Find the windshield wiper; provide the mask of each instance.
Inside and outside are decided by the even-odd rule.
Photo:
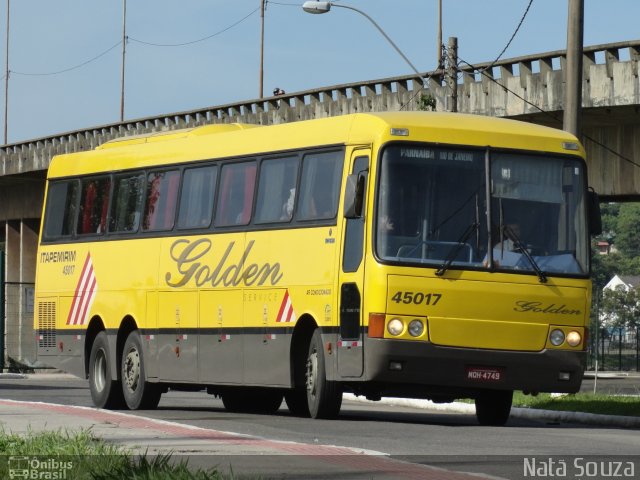
[[[479,222],[475,221],[469,225],[457,242],[450,250],[444,261],[440,267],[435,273],[436,276],[442,276],[449,268],[457,256],[460,251],[467,243],[466,243],[469,238],[479,227]]]
[[[526,247],[522,242],[515,232],[507,225],[503,225],[502,230],[507,237],[513,241],[517,251],[521,252],[527,259],[537,275],[539,279],[540,283],[547,283],[547,278],[545,274],[541,269]]]

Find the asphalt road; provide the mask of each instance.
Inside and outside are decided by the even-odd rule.
[[[570,464],[577,457],[595,458],[603,454],[606,461],[615,461],[624,455],[638,455],[640,451],[640,436],[636,430],[557,423],[512,418],[505,427],[480,427],[473,415],[468,414],[435,412],[376,404],[344,403],[339,420],[315,421],[291,416],[284,405],[276,415],[266,416],[226,412],[219,400],[202,392],[170,392],[164,395],[157,410],[133,412],[137,415],[223,431],[249,435],[269,439],[311,444],[344,446],[383,453],[412,462],[433,465],[448,469],[460,470],[499,476],[505,478],[523,478],[523,459],[535,457],[548,466],[548,459],[563,460]],[[0,379],[0,398],[8,399],[51,402],[65,405],[92,406],[86,381],[64,376],[52,376],[51,378],[11,379]],[[637,379],[619,379],[607,384],[616,389],[637,386]],[[635,457],[636,467],[640,476],[640,457]],[[599,390],[607,385],[604,380],[598,379]],[[567,477],[572,478],[576,472],[568,471]]]

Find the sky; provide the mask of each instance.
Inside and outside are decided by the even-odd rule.
[[[11,0],[10,5],[9,39],[8,144],[120,121],[123,8],[123,0]],[[125,120],[257,99],[259,95],[260,37],[260,0],[127,0],[125,83]],[[264,63],[264,92],[266,97],[277,87],[289,93],[340,84],[410,74],[412,70],[363,14],[339,7],[323,15],[310,15],[301,9],[302,0],[268,0],[265,16]],[[529,11],[503,58],[566,49],[568,0],[443,0],[443,42],[453,35],[458,38],[458,56],[470,63],[493,61],[508,43],[531,1]],[[359,8],[375,20],[419,71],[432,71],[437,64],[437,0],[349,0],[336,2]],[[584,46],[640,39],[640,0],[585,0]],[[4,76],[7,0],[0,1],[0,68]],[[0,92],[4,109],[4,87]]]

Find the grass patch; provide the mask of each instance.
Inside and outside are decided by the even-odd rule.
[[[525,395],[520,392],[514,392],[513,407],[519,407],[560,411],[568,411],[589,413],[610,415],[633,416],[640,417],[640,397],[635,397],[615,396],[602,394],[580,393],[561,396],[553,396],[545,392],[534,397],[530,395]]]
[[[0,430],[0,478],[9,478],[9,468],[15,468],[22,457],[22,468],[33,469],[42,472],[60,472],[66,469],[66,476],[58,478],[119,480],[125,478],[140,480],[170,479],[177,480],[203,480],[208,479],[221,480],[226,478],[215,469],[189,469],[186,461],[173,462],[170,455],[162,455],[150,457],[146,455],[137,456],[122,447],[112,445],[94,437],[88,429],[75,433],[69,433],[65,431],[30,433],[24,435],[8,434]]]

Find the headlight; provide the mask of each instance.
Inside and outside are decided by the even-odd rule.
[[[581,342],[582,341],[581,334],[577,331],[571,331],[566,335],[566,340],[569,346],[574,347],[578,346]]]
[[[562,330],[558,329],[554,329],[550,334],[549,338],[551,343],[555,346],[560,346],[564,342],[565,338],[564,332]]]
[[[404,329],[404,325],[402,321],[397,318],[393,318],[387,325],[387,330],[391,335],[396,336],[400,335]]]
[[[417,319],[414,319],[409,323],[408,330],[411,336],[416,337],[421,336],[424,331],[424,326],[423,322]]]

